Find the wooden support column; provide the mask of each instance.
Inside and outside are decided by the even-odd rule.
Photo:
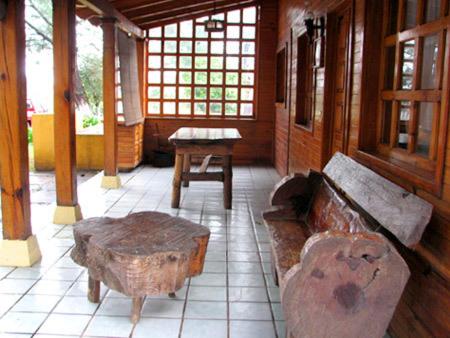
[[[82,218],[81,211],[78,204],[76,168],[76,137],[74,95],[74,77],[76,52],[75,13],[75,6],[76,0],[69,0],[63,1],[53,0],[53,32],[54,76],[54,114],[55,164],[56,188],[57,206],[54,217],[54,224],[72,224]]]
[[[24,0],[11,1],[7,2],[0,0],[2,6],[6,6],[6,16],[0,19],[0,173],[2,210],[3,238],[0,242],[0,265],[15,266],[30,266],[41,257],[38,242],[32,234],[31,224],[28,153],[26,106],[25,45]]]
[[[102,18],[103,40],[103,96],[104,118],[104,174],[101,186],[107,189],[117,189],[121,187],[120,177],[118,175],[118,133],[116,109],[116,39],[116,19],[112,18]]]

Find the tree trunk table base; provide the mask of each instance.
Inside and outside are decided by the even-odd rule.
[[[116,219],[104,217],[87,219],[78,223],[74,226],[75,246],[71,253],[72,259],[78,264],[88,268],[89,277],[88,288],[88,298],[91,302],[98,303],[100,299],[100,281],[112,289],[131,297],[133,301],[131,319],[133,323],[139,322],[144,296],[166,294],[172,298],[176,297],[175,292],[183,287],[186,278],[196,276],[202,273],[210,232],[208,228],[179,217],[173,217],[167,214],[156,212],[143,212],[129,215],[123,218]]]

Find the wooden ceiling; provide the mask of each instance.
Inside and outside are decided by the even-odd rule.
[[[115,0],[91,1],[79,0],[77,6],[77,13],[79,17],[90,20],[95,22],[99,16],[98,11],[94,11],[90,3],[109,3],[121,15],[142,29],[146,29],[157,26],[163,25],[177,21],[207,15],[242,6],[255,4],[258,0]]]

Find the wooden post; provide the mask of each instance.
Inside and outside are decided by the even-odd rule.
[[[31,223],[29,177],[26,101],[25,54],[25,37],[24,0],[6,2],[6,17],[0,21],[0,173],[2,210],[3,238],[0,242],[0,265],[19,266],[30,266],[40,258],[40,251],[36,239],[32,234]]]
[[[54,65],[54,100],[55,168],[57,206],[54,217],[54,223],[61,224],[70,224],[74,223],[82,218],[77,196],[76,157],[76,137],[74,95],[74,78],[76,51],[75,20],[75,6],[76,0],[59,1],[53,0],[53,43]]]
[[[104,174],[101,186],[107,189],[117,189],[121,187],[120,177],[118,175],[118,133],[116,109],[116,36],[116,19],[112,18],[102,18],[103,40],[103,95],[104,117]]]

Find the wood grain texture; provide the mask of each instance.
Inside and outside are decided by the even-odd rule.
[[[116,176],[118,171],[118,133],[116,109],[116,38],[117,32],[115,19],[102,19],[103,39],[103,96],[104,118],[104,172],[105,176]]]
[[[103,282],[110,288],[133,298],[149,295],[167,294],[178,290],[183,287],[186,278],[198,275],[202,272],[207,245],[210,233],[208,228],[191,222],[185,219],[158,212],[141,212],[120,219],[104,218],[93,218],[77,223],[74,227],[75,246],[71,253],[72,259],[77,263],[88,268],[89,274],[92,279]]]
[[[26,104],[27,95],[26,90],[25,65],[25,37],[24,0],[9,2],[7,7],[6,18],[0,22],[0,165],[1,199],[3,231],[3,238],[9,240],[26,240],[31,234],[29,177]]]
[[[219,143],[236,142],[242,138],[237,128],[198,128],[182,127],[169,137],[169,142],[175,145],[186,143],[189,144],[204,144]]]
[[[381,234],[367,233],[354,234],[338,231],[328,231],[316,234],[309,238],[302,250],[299,264],[293,267],[287,272],[281,285],[281,299],[289,333],[294,337],[383,337],[409,276],[409,270],[405,262],[391,244]]]
[[[126,126],[119,123],[118,126],[118,166],[120,170],[128,171],[133,169],[139,165],[142,161],[143,157],[143,148],[144,128],[143,124],[138,124],[131,126]]]
[[[330,230],[337,230],[352,233],[365,232],[370,231],[371,226],[360,213],[356,211],[342,195],[334,189],[331,186],[325,179],[318,186],[315,192],[312,203],[307,215],[306,222],[311,232],[314,233]]]
[[[201,181],[216,180],[223,181],[224,193],[224,207],[231,210],[232,204],[232,156],[234,144],[241,139],[239,132],[236,128],[192,128],[182,127],[169,137],[169,142],[175,146],[175,151],[176,155],[175,162],[172,197],[172,208],[179,208],[181,189],[181,181]],[[206,163],[202,165],[200,173],[189,173],[187,166],[183,163],[186,159],[190,159],[191,155],[206,155]],[[222,172],[206,173],[206,168],[212,156],[220,156],[222,159]]]
[[[190,173],[191,165],[191,155],[187,154],[184,155],[183,166],[183,174],[188,174]],[[189,187],[189,180],[187,177],[183,179],[183,187]]]
[[[76,166],[76,149],[74,91],[74,76],[76,52],[75,23],[75,0],[59,1],[53,0],[53,42],[54,76],[54,122],[55,126],[54,130],[55,148],[55,176],[57,204],[60,206],[74,206],[78,205],[77,189]]]
[[[433,193],[431,187],[426,187],[417,179],[417,175],[409,170],[404,170],[382,160],[383,166],[371,160],[362,163],[389,180],[424,199],[433,205],[434,209],[430,223],[423,234],[421,242],[412,251],[406,248],[386,231],[386,235],[395,245],[410,267],[412,274],[389,328],[389,333],[394,337],[446,337],[450,331],[450,323],[444,315],[448,316],[450,284],[450,156],[450,126],[445,119],[441,127],[448,130],[439,141],[439,152],[444,153],[443,179],[438,182],[437,192]],[[353,26],[354,33],[353,45],[352,78],[348,146],[348,155],[362,161],[358,154],[359,150],[369,153],[375,149],[377,124],[375,111],[379,101],[378,84],[384,73],[380,72],[383,31],[381,27],[383,19],[388,17],[382,10],[383,4],[392,1],[362,0],[353,2],[354,11]],[[330,136],[325,123],[331,119],[324,104],[329,94],[325,79],[333,77],[333,69],[326,65],[324,70],[318,69],[316,77],[316,87],[314,128],[313,133],[309,133],[289,123],[289,112],[294,113],[296,94],[296,69],[287,69],[292,80],[288,85],[288,92],[293,94],[288,103],[288,111],[277,109],[275,136],[275,148],[276,168],[284,176],[286,171],[283,165],[288,153],[290,157],[290,173],[297,172],[307,173],[311,169],[320,171],[329,159],[324,156],[317,155],[325,152]],[[297,55],[295,40],[301,33],[305,3],[301,1],[287,0],[279,0],[278,5],[278,47],[284,46],[287,41],[293,53],[291,64],[296,65]],[[343,1],[330,1],[311,0],[310,8],[316,16],[329,16]],[[447,51],[443,69],[444,73],[443,80],[448,83],[450,78],[448,57],[449,41],[447,32],[445,47]],[[328,30],[325,32],[327,41],[326,55],[332,57],[333,53],[329,53],[328,42],[333,43]],[[448,112],[448,100],[442,100],[445,105],[441,111]],[[335,59],[331,59],[331,65],[335,65]],[[444,1],[445,7],[449,4]]]
[[[375,225],[369,213],[362,208],[356,209],[353,202],[349,200],[342,193],[347,193],[348,187],[341,187],[341,183],[349,182],[353,185],[375,186],[375,192],[386,187],[378,179],[382,177],[376,174],[361,183],[353,169],[349,170],[347,162],[341,163],[336,158],[347,159],[344,155],[337,153],[327,166],[323,175],[313,172],[307,177],[300,175],[290,175],[281,180],[271,195],[271,203],[274,208],[264,213],[263,217],[271,239],[272,269],[274,280],[280,287],[281,301],[289,338],[308,337],[382,337],[386,331],[410,275],[408,267],[394,246],[382,235],[371,230]],[[365,191],[375,205],[382,196]],[[395,218],[401,218],[404,212],[411,212],[406,208],[400,208],[395,211]],[[330,172],[330,168],[340,172],[341,176],[325,175]],[[297,212],[298,205],[303,206],[302,212]]]
[[[404,245],[411,247],[419,242],[426,227],[430,221],[433,208],[431,204],[410,193],[367,168],[340,153],[336,153],[324,169],[324,174],[329,178],[353,201],[367,212],[385,228],[395,235]]]

